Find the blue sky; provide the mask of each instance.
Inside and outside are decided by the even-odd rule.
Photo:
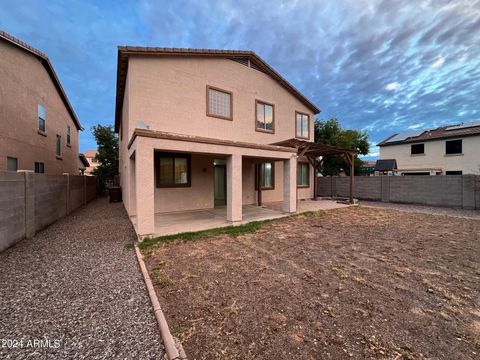
[[[370,155],[375,156],[378,151],[375,144],[394,132],[433,127],[453,123],[480,120],[480,0],[453,1],[393,0],[276,1],[264,0],[184,1],[180,0],[160,1],[80,1],[0,0],[0,28],[46,53],[50,58],[85,130],[80,136],[80,151],[96,148],[90,129],[93,124],[113,124],[114,116],[117,45],[128,45],[238,49],[249,49],[256,52],[322,109],[319,120],[337,116],[343,127],[367,130],[372,145]]]

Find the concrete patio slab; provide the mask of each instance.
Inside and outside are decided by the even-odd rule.
[[[185,232],[192,232],[205,230],[214,228],[231,226],[233,224],[227,221],[227,211],[225,206],[210,209],[206,209],[178,212],[155,214],[155,234],[152,236],[162,236]],[[260,207],[255,205],[243,205],[242,210],[243,214],[241,222],[234,223],[234,225],[239,225],[248,223],[254,221],[259,221],[279,218],[291,215],[282,211],[283,202],[274,202],[272,203],[266,203]],[[350,206],[345,204],[341,204],[331,200],[304,200],[298,202],[297,209],[297,213],[312,211],[326,210]],[[132,222],[136,227],[136,217],[131,217]]]

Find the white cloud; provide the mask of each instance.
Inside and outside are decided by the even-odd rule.
[[[425,127],[425,123],[416,123],[418,124],[413,124],[407,127],[409,129],[414,130],[419,129],[423,127]]]
[[[394,91],[401,85],[397,82],[393,82],[388,84],[387,84],[385,88],[390,91]]]
[[[444,64],[445,60],[445,59],[441,54],[437,59],[431,66],[433,68],[439,68]]]

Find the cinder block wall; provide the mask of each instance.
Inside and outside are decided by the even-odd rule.
[[[85,179],[84,181],[85,176],[69,176],[70,185],[69,186],[69,194],[70,192],[69,201],[69,212],[79,207],[85,203]]]
[[[84,176],[54,175],[36,174],[29,172],[8,172],[0,171],[0,252],[26,237],[32,237],[38,231],[51,224],[79,207],[96,198],[97,194],[97,178]]]
[[[480,209],[480,175],[464,175],[462,176],[380,176],[374,177],[356,176],[354,180],[354,196],[359,199],[389,202],[404,203],[472,209]],[[317,181],[317,196],[349,197],[349,177],[320,177]]]
[[[24,176],[22,173],[8,172],[0,172],[0,252],[10,245],[9,244],[14,243],[22,239],[26,236],[25,227],[25,189]]]
[[[52,175],[34,174],[33,178],[34,188],[34,197],[35,231],[40,230],[66,215],[67,213],[67,176],[63,175]]]

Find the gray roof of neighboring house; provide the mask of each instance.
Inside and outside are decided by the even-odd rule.
[[[234,60],[243,63],[243,61],[250,61],[252,68],[265,73],[273,78],[296,97],[316,114],[321,110],[308,99],[298,90],[253,51],[239,50],[192,49],[190,48],[174,48],[152,47],[124,46],[118,46],[117,82],[116,100],[115,123],[115,128],[118,132],[122,110],[126,79],[126,75],[128,70],[128,55],[174,56],[181,56],[223,58]]]
[[[380,159],[382,160],[377,160],[374,171],[392,171],[397,169],[396,159]]]
[[[58,77],[47,55],[36,49],[26,43],[11,35],[5,32],[0,30],[0,38],[8,42],[13,45],[23,49],[38,58],[44,67],[51,78],[63,101],[76,126],[80,130],[84,130],[80,123],[70,102],[69,101],[65,91],[62,86]]]
[[[449,125],[441,127],[435,129],[425,130],[415,132],[395,134],[380,142],[377,146],[385,146],[408,143],[422,142],[434,140],[472,136],[480,136],[480,121],[475,122],[455,124],[456,125]]]

